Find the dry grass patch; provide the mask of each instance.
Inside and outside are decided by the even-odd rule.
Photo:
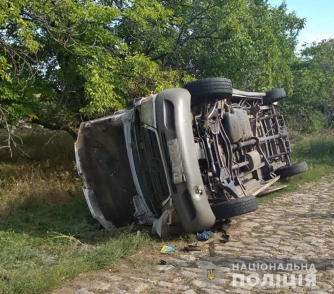
[[[109,268],[152,241],[145,233],[139,236],[135,234],[128,228],[112,234],[102,229],[92,218],[82,193],[80,180],[77,175],[74,157],[74,139],[64,132],[40,132],[21,135],[25,146],[20,150],[13,150],[13,156],[6,150],[1,150],[0,155],[0,293],[43,293],[82,272],[104,268]]]
[[[50,203],[64,203],[75,197],[82,197],[81,192],[80,181],[77,176],[74,159],[74,139],[67,134],[62,132],[56,133],[43,132],[35,134],[22,135],[22,139],[24,143],[22,150],[15,149],[11,158],[9,151],[5,149],[0,151],[0,214],[7,214],[17,209],[33,207]]]

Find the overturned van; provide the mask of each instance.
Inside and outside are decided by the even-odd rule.
[[[290,146],[287,131],[277,102],[285,97],[284,89],[278,88],[265,93],[257,92],[247,92],[234,89],[230,80],[223,78],[209,78],[192,82],[181,88],[168,89],[153,96],[133,100],[130,108],[118,111],[113,115],[82,123],[75,147],[78,171],[84,182],[84,194],[91,213],[107,230],[133,223],[153,225],[153,231],[164,237],[174,228],[180,228],[189,232],[197,232],[209,229],[218,221],[253,211],[257,209],[256,195],[264,192],[281,177],[291,176],[307,170],[307,164],[303,162],[292,164]]]

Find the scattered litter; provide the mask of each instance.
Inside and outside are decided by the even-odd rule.
[[[209,243],[209,253],[211,257],[215,257],[216,253],[215,252],[215,243],[213,239],[212,242]]]
[[[166,265],[168,263],[164,260],[160,260],[160,265]]]
[[[211,231],[207,231],[202,233],[197,235],[197,236],[201,235],[200,237],[200,239],[205,238],[206,240],[201,241],[197,241],[189,244],[185,247],[184,248],[185,251],[201,251],[206,249],[208,244],[212,248],[211,242],[212,243],[214,243],[214,236],[212,232]],[[206,233],[203,236],[202,234]],[[208,238],[206,237],[209,236]],[[198,237],[197,238],[198,240]]]
[[[189,244],[186,246],[185,246],[184,250],[187,251],[200,251],[204,250],[205,246],[202,244],[200,244],[197,242]]]
[[[220,238],[220,242],[225,243],[227,243],[229,240],[230,234],[229,236],[223,228],[222,230],[222,237]]]
[[[196,239],[199,241],[207,241],[210,237],[212,233],[211,231],[205,231],[201,233],[197,233]]]
[[[168,246],[164,245],[161,250],[160,252],[163,253],[174,252],[175,250],[175,248],[171,246]]]

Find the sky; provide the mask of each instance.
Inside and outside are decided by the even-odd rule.
[[[318,42],[324,39],[334,38],[334,0],[286,0],[287,7],[289,12],[295,12],[298,17],[306,19],[306,24],[304,28],[299,35],[299,46],[306,42],[310,43],[314,41]],[[277,6],[281,4],[283,0],[269,0],[268,2],[273,6]]]

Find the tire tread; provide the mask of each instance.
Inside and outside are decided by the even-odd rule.
[[[243,214],[254,211],[258,208],[258,205],[256,200],[254,196],[246,196],[246,197],[235,199],[214,204],[211,207],[217,219],[225,219]]]
[[[293,176],[307,171],[308,170],[308,166],[306,162],[304,161],[292,165],[281,168],[275,171],[276,174],[281,176],[281,178],[285,178]]]
[[[284,89],[282,88],[276,88],[272,90],[266,92],[266,96],[263,99],[263,103],[264,105],[268,105],[281,100],[286,97],[286,94]]]
[[[230,79],[224,78],[207,78],[198,80],[188,83],[183,87],[190,92],[192,101],[192,107],[203,103],[205,98],[209,102],[218,99],[232,98],[232,83]]]

